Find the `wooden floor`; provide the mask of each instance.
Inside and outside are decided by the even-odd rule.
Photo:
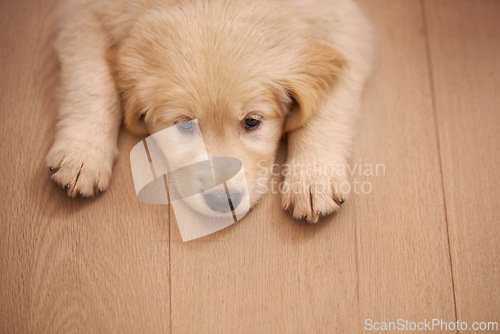
[[[139,139],[123,132],[120,139],[120,152],[110,190],[95,200],[69,199],[51,180],[43,159],[52,141],[56,110],[53,96],[58,74],[57,62],[48,41],[53,35],[53,1],[0,0],[0,127],[2,200],[0,206],[0,333],[365,333],[365,320],[382,321],[438,319],[449,322],[460,320],[468,323],[500,320],[500,0],[364,0],[359,2],[378,31],[378,66],[367,87],[353,163],[385,164],[385,176],[357,176],[358,181],[372,184],[372,193],[355,195],[339,213],[314,226],[293,220],[280,210],[279,195],[269,195],[244,220],[221,232],[183,244],[174,217],[168,207],[143,205],[135,198],[128,154]],[[436,329],[436,333],[466,333]]]

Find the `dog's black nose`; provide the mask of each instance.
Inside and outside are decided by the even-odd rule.
[[[242,196],[240,192],[230,192],[230,200],[225,193],[221,194],[217,193],[208,193],[204,195],[205,201],[209,208],[217,212],[226,213],[231,210],[230,203],[232,204],[232,209],[236,209],[241,202]]]

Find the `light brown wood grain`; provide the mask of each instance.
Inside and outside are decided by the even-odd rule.
[[[425,1],[429,32],[429,43],[435,94],[436,108],[449,230],[458,319],[470,323],[477,321],[500,321],[500,202],[498,195],[500,191],[499,171],[500,159],[500,1]]]
[[[358,196],[352,213],[357,225],[357,242],[359,255],[360,317],[381,321],[403,319],[416,322],[434,318],[455,321],[450,264],[439,162],[439,155],[432,106],[432,98],[426,51],[422,10],[419,1],[362,1],[365,9],[375,25],[378,37],[379,60],[375,74],[367,90],[355,159],[373,163],[385,163],[386,175],[372,179],[374,191],[367,196]],[[438,329],[435,333],[447,333]]]
[[[370,194],[353,195],[340,212],[314,225],[292,219],[281,210],[279,194],[270,194],[242,221],[218,233],[183,244],[170,207],[141,204],[134,194],[128,152],[140,139],[121,131],[120,152],[109,191],[95,199],[70,199],[52,181],[43,160],[52,141],[56,110],[53,94],[60,71],[50,41],[53,36],[55,1],[0,1],[0,188],[3,192],[0,207],[0,333],[363,333],[365,319],[380,321],[439,319],[446,321],[500,321],[499,226],[498,190],[499,136],[500,37],[498,19],[500,3],[494,1],[441,0],[437,1],[359,0],[378,35],[378,60],[375,72],[368,85],[352,164],[384,164],[386,174],[377,176],[355,175],[352,181],[367,182],[373,187]],[[281,148],[279,161],[285,162],[285,147]]]

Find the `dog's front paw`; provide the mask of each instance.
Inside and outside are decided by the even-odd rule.
[[[61,186],[67,190],[69,196],[74,197],[78,195],[85,197],[92,196],[97,193],[106,190],[110,181],[113,164],[117,154],[117,148],[112,145],[107,145],[99,146],[94,144],[83,142],[75,142],[63,140],[59,140],[54,143],[49,152],[46,159],[47,165],[53,173],[51,178]]]
[[[290,171],[285,177],[282,189],[282,207],[287,211],[291,213],[294,218],[299,219],[305,219],[311,223],[315,223],[322,217],[339,210],[347,197],[348,183],[346,176],[338,173],[330,166],[314,166],[314,168],[303,168],[308,164],[291,164]]]

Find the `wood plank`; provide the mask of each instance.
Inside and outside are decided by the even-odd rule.
[[[390,1],[384,2],[367,0],[362,2],[366,10],[375,22],[379,40],[379,63],[365,101],[365,113],[362,122],[357,156],[364,161],[386,164],[386,176],[373,179],[373,193],[368,196],[361,196],[354,211],[358,223],[357,227],[360,263],[360,296],[362,308],[362,318],[384,321],[402,319],[415,322],[436,318],[451,322],[455,320],[452,282],[441,179],[435,121],[433,117],[430,80],[427,61],[422,8],[418,1]],[[444,333],[449,332],[438,328],[428,332]]]
[[[0,214],[0,333],[132,332],[165,333],[170,331],[169,318],[168,236],[169,232],[168,207],[145,206],[140,204],[135,197],[130,171],[129,154],[131,147],[140,139],[123,134],[120,141],[120,157],[115,167],[111,186],[107,193],[94,200],[71,199],[49,179],[50,175],[44,163],[45,155],[52,142],[56,107],[52,96],[58,77],[57,61],[50,43],[54,25],[53,14],[55,1],[1,1],[0,6],[0,52],[2,61],[0,65],[0,132],[1,146],[0,185],[3,192]]]
[[[395,321],[400,318],[415,321],[437,318],[454,321],[454,304],[436,131],[434,122],[421,7],[414,1],[366,0],[361,3],[379,33],[379,64],[367,90],[364,111],[354,162],[385,164],[386,175],[377,177],[355,176],[360,182],[371,182],[374,190],[368,195],[357,195],[347,203],[340,213],[314,226],[293,220],[281,210],[279,195],[270,194],[242,221],[216,234],[187,243],[181,243],[175,220],[171,220],[172,332],[237,333],[359,333],[363,331],[366,318],[376,321]]]
[[[426,15],[428,20],[430,53],[432,67],[441,153],[455,287],[457,312],[458,319],[470,323],[477,321],[499,321],[500,317],[500,211],[498,196],[500,185],[498,167],[500,163],[500,94],[500,1],[443,1],[425,1]]]

